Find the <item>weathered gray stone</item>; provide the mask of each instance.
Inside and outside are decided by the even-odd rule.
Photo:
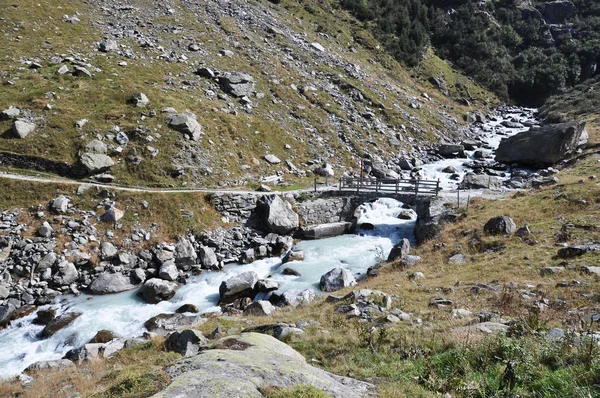
[[[70,203],[70,199],[69,199],[63,195],[60,195],[52,201],[50,206],[52,210],[58,213],[63,213],[67,211],[69,203]]]
[[[4,121],[8,120],[15,119],[20,115],[20,109],[12,106],[9,107],[1,112],[0,113],[0,121]]]
[[[338,222],[334,223],[330,223],[302,227],[301,230],[302,238],[307,239],[320,239],[342,235],[351,232],[354,226],[353,222]]]
[[[501,180],[496,177],[483,174],[467,173],[460,184],[460,189],[489,189],[496,190],[501,188]]]
[[[451,256],[448,260],[450,264],[458,264],[458,265],[462,264],[466,264],[467,260],[466,256],[463,254],[458,254]]]
[[[99,51],[104,52],[111,52],[116,51],[118,50],[118,46],[116,41],[114,40],[105,40],[107,41],[100,42],[98,46]]]
[[[47,338],[53,336],[54,334],[68,326],[76,319],[82,314],[80,313],[76,313],[67,313],[55,318],[47,324],[45,328],[41,332],[42,337]]]
[[[410,249],[410,243],[408,239],[404,238],[399,242],[395,245],[390,252],[387,259],[388,262],[394,261],[398,259],[403,259],[409,255]]]
[[[36,127],[35,124],[29,122],[24,120],[18,119],[16,119],[12,126],[12,130],[15,136],[22,139],[26,138],[28,135],[34,131]]]
[[[558,124],[551,124],[520,133],[502,140],[496,152],[496,161],[509,164],[516,163],[527,165],[552,165],[573,154],[580,143],[580,139],[585,127],[585,121],[577,121]]]
[[[275,311],[275,307],[268,301],[262,300],[254,302],[248,306],[244,309],[244,316],[269,316]]]
[[[281,160],[276,156],[272,154],[266,154],[264,157],[264,158],[268,163],[273,165],[281,163]]]
[[[52,235],[53,229],[50,224],[46,221],[44,221],[38,230],[38,235],[45,238],[50,238]]]
[[[329,292],[336,291],[344,288],[350,286],[356,285],[356,280],[352,275],[350,271],[340,268],[335,268],[323,275],[320,280],[319,286],[322,291]]]
[[[58,270],[53,279],[56,284],[60,286],[69,285],[77,280],[79,274],[74,264],[68,261],[63,261],[57,266]]]
[[[300,290],[298,289],[290,289],[279,295],[277,305],[292,306],[292,307],[303,306],[307,305],[314,301],[316,296],[315,292],[311,289]]]
[[[88,288],[90,294],[100,295],[105,294],[111,294],[131,290],[138,286],[132,283],[130,277],[126,276],[119,272],[117,273],[113,273],[103,272],[94,279]]]
[[[138,92],[132,95],[131,101],[135,106],[140,107],[146,107],[149,103],[150,102],[148,98],[144,93]]]
[[[254,81],[253,77],[247,74],[243,73],[233,72],[235,73],[225,73],[219,76],[219,82],[223,91],[232,95],[240,98],[245,96],[250,97],[255,93],[254,85]]]
[[[109,223],[114,223],[119,221],[124,215],[124,211],[121,210],[114,207],[110,207],[102,216],[102,221]]]
[[[99,140],[95,139],[90,141],[86,144],[85,150],[87,153],[91,153],[102,154],[106,155],[108,151],[108,149],[107,145],[103,142]]]
[[[176,281],[178,276],[179,276],[179,272],[175,263],[173,260],[169,260],[161,265],[159,271],[159,277],[164,280],[171,281]]]
[[[191,328],[196,327],[206,322],[209,318],[204,318],[200,315],[188,316],[181,313],[177,313],[173,314],[160,314],[151,318],[144,323],[146,329],[151,332],[163,335],[169,332],[186,327],[190,327]]]
[[[285,344],[268,335],[253,333],[244,333],[238,336],[232,336],[221,339],[213,345],[214,349],[206,350],[195,356],[183,359],[168,367],[167,372],[171,377],[171,384],[152,398],[178,397],[183,398],[201,397],[222,398],[236,397],[253,398],[263,398],[261,391],[265,386],[284,388],[300,385],[312,385],[335,398],[365,398],[375,396],[375,387],[370,384],[345,377],[335,375],[309,365],[301,355]]]
[[[215,253],[213,249],[207,246],[201,246],[198,251],[199,261],[203,268],[208,269],[217,269],[219,266],[219,262]]]
[[[168,126],[184,134],[194,141],[198,141],[202,135],[202,129],[199,123],[197,122],[196,117],[193,113],[184,113],[182,114],[169,114],[166,119]]]
[[[108,156],[104,154],[98,153],[83,153],[80,158],[80,162],[86,169],[88,173],[93,174],[98,174],[108,170],[115,164],[113,160]]]
[[[25,373],[40,371],[44,370],[45,371],[51,370],[54,371],[66,369],[71,368],[75,366],[75,364],[69,360],[65,359],[58,359],[60,360],[55,360],[39,361],[32,364],[27,367],[24,371]]]
[[[116,257],[118,252],[115,246],[110,242],[105,241],[101,243],[101,256],[102,260],[109,260]]]
[[[257,226],[263,226],[269,232],[285,235],[291,232],[299,227],[299,216],[292,209],[291,205],[276,195],[264,195],[257,202],[257,206],[253,216],[256,218]]]
[[[512,235],[516,229],[516,225],[514,221],[510,217],[506,216],[498,216],[492,218],[488,220],[484,226],[484,231],[489,234],[495,234]]]
[[[176,352],[186,357],[197,355],[201,347],[208,345],[209,341],[199,330],[188,329],[177,332],[173,332],[165,341],[164,345],[167,350]]]
[[[175,263],[178,267],[188,267],[195,264],[197,258],[197,254],[195,251],[193,246],[190,241],[186,238],[180,238],[177,243],[175,247],[174,255]]]
[[[259,279],[257,274],[252,271],[247,271],[222,282],[219,288],[220,298],[220,303],[225,304],[231,303],[239,298],[248,297],[253,298],[255,294],[255,286]]]
[[[174,296],[178,287],[179,286],[175,283],[155,278],[152,278],[145,282],[139,290],[137,294],[139,296],[149,303],[154,304],[164,300],[168,300]]]

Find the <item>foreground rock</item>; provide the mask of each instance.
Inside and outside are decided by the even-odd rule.
[[[485,223],[484,227],[484,231],[489,234],[502,234],[509,235],[513,234],[516,230],[516,225],[514,221],[510,217],[506,216],[498,216],[492,218]]]
[[[84,153],[80,159],[81,164],[84,166],[89,174],[98,174],[106,171],[114,165],[114,161],[108,156],[103,154],[97,153]]]
[[[202,129],[199,123],[197,122],[196,117],[193,113],[186,113],[182,114],[172,114],[167,116],[166,121],[169,127],[184,134],[194,141],[198,141],[202,134]]]
[[[393,247],[387,259],[388,262],[393,261],[399,259],[403,259],[407,257],[410,251],[410,242],[405,238]]]
[[[220,303],[225,304],[231,303],[239,298],[248,297],[254,297],[255,293],[255,286],[259,279],[257,274],[251,270],[240,274],[222,282],[219,288],[220,298]]]
[[[17,120],[13,123],[12,128],[12,130],[15,136],[22,139],[26,138],[28,135],[34,131],[36,127],[35,124],[28,122],[24,120]]]
[[[166,340],[164,344],[167,350],[176,352],[186,357],[192,356],[197,354],[202,346],[208,345],[208,339],[198,330],[187,329],[180,332],[172,332]]]
[[[542,165],[552,165],[575,153],[578,147],[585,144],[587,133],[585,133],[585,121],[574,121],[565,123],[545,125],[541,127],[532,129],[502,140],[496,152],[496,161],[509,164],[516,163],[535,166]]]
[[[223,398],[235,397],[262,398],[261,389],[268,387],[288,388],[298,385],[312,385],[333,397],[354,398],[375,396],[373,385],[353,379],[335,375],[309,365],[301,355],[290,347],[270,336],[253,333],[244,333],[237,336],[227,337],[216,342],[212,349],[204,351],[198,355],[180,360],[166,369],[172,383],[153,398],[181,397],[202,397]]]
[[[337,291],[346,287],[352,286],[356,285],[356,280],[352,275],[350,271],[340,268],[335,268],[330,271],[322,276],[320,280],[319,286],[322,291],[329,292]]]

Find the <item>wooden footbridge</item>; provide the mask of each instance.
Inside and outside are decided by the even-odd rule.
[[[346,192],[358,195],[365,194],[380,194],[383,196],[392,196],[412,194],[416,196],[422,195],[427,196],[437,196],[441,189],[439,180],[409,179],[397,179],[385,178],[365,177],[361,178],[355,177],[345,177],[340,179],[339,188],[339,192]]]

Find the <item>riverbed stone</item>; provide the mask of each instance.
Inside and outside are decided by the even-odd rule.
[[[69,285],[77,280],[79,273],[76,268],[74,264],[68,261],[63,261],[59,263],[57,272],[53,278],[54,282],[58,285]]]
[[[497,216],[488,220],[484,226],[484,231],[489,234],[493,235],[495,234],[512,235],[516,230],[516,225],[514,221],[510,217],[506,216]]]
[[[155,304],[159,302],[164,300],[168,300],[174,296],[178,287],[177,283],[167,281],[156,278],[153,278],[146,281],[139,290],[137,294],[147,302],[151,304]]]
[[[325,274],[321,276],[319,286],[322,291],[329,292],[336,291],[347,287],[356,285],[356,280],[352,275],[350,271],[340,268],[334,268]]]
[[[171,281],[176,281],[179,275],[179,271],[173,260],[169,260],[161,265],[159,269],[159,277],[164,280]]]
[[[112,294],[135,289],[138,285],[132,283],[130,277],[126,276],[119,272],[115,273],[103,272],[96,277],[88,287],[88,292],[93,295]]]
[[[254,302],[248,306],[244,309],[244,316],[267,316],[272,315],[276,308],[268,301],[264,300],[260,300],[255,302]]]
[[[200,348],[207,345],[209,341],[199,330],[187,329],[186,330],[178,331],[171,333],[165,341],[164,345],[166,350],[176,352],[186,357],[192,356],[198,354]]]
[[[81,316],[81,313],[71,312],[72,313],[67,313],[59,316],[55,318],[50,322],[46,326],[42,331],[41,334],[42,337],[47,338],[52,336],[59,331],[70,325],[74,320]]]
[[[486,189],[497,190],[501,188],[501,181],[498,177],[490,176],[483,174],[476,174],[470,172],[465,175],[462,182],[460,184],[460,189]]]
[[[249,297],[253,298],[256,292],[255,290],[255,286],[259,279],[257,274],[253,271],[248,271],[235,276],[234,276],[222,282],[219,288],[220,298],[219,302],[222,304],[229,304],[239,298]]]

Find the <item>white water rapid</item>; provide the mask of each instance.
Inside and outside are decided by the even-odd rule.
[[[478,131],[476,140],[482,144],[479,148],[464,151],[467,157],[440,160],[420,166],[423,172],[422,179],[433,180],[440,180],[440,185],[444,191],[451,190],[455,190],[463,179],[465,174],[473,170],[464,164],[476,160],[482,160],[490,164],[494,162],[494,158],[491,154],[499,145],[502,139],[530,129],[526,126],[539,123],[535,118],[536,109],[526,108],[511,108],[501,114],[493,116],[492,119],[483,123]],[[519,123],[524,127],[511,128],[501,125],[505,121],[511,121]],[[482,150],[491,155],[483,159],[476,159],[474,155],[477,150]],[[442,171],[449,166],[454,168],[458,177],[451,178],[452,173],[446,173]],[[511,174],[507,173],[503,179],[509,179]]]
[[[144,302],[135,296],[135,291],[103,296],[91,296],[83,294],[79,297],[69,296],[60,297],[54,304],[41,307],[38,309],[57,309],[57,315],[67,312],[82,312],[80,317],[48,339],[38,337],[43,327],[32,323],[36,313],[17,320],[0,332],[0,379],[19,374],[29,365],[38,361],[60,359],[70,349],[84,345],[100,330],[105,329],[120,337],[138,337],[145,331],[143,322],[160,313],[172,313],[183,304],[194,304],[203,312],[217,312],[221,309],[216,306],[219,296],[218,290],[222,281],[245,271],[254,271],[262,278],[269,278],[280,283],[280,292],[293,288],[298,289],[312,288],[319,295],[318,284],[321,275],[336,267],[348,269],[358,278],[362,277],[368,268],[387,256],[393,246],[403,238],[412,239],[417,215],[411,211],[411,220],[398,219],[399,212],[408,210],[402,208],[402,203],[392,199],[379,199],[375,202],[362,205],[358,225],[367,222],[375,226],[371,231],[358,230],[356,234],[299,243],[295,249],[304,251],[305,261],[288,262],[282,268],[280,259],[266,259],[243,265],[229,265],[221,272],[209,272],[190,278],[171,300],[152,305]],[[301,273],[300,277],[282,275],[281,270],[286,267],[292,267]]]

